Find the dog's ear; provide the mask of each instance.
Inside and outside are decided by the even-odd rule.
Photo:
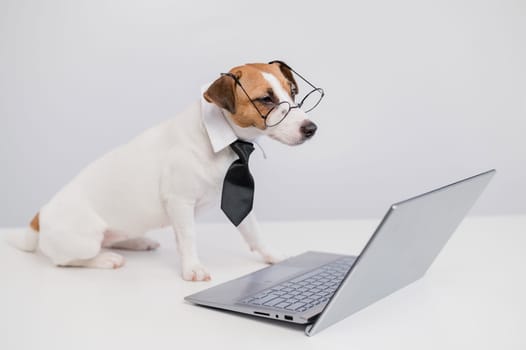
[[[235,80],[230,76],[226,75],[222,75],[221,77],[214,81],[204,93],[203,95],[207,102],[215,103],[218,106],[229,111],[230,113],[235,114],[236,110],[235,91]]]
[[[280,70],[286,79],[292,84],[295,94],[297,94],[299,90],[297,83],[290,68],[285,62],[279,61],[273,61],[272,64],[276,64],[279,66]]]

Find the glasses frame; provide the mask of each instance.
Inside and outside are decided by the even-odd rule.
[[[265,115],[261,112],[254,101],[242,85],[238,77],[231,73],[221,73],[221,76],[228,76],[232,78],[235,82],[241,89],[260,116],[264,121],[266,127],[274,127],[278,125],[287,117],[291,110],[296,108],[300,108],[307,99],[310,96],[314,93],[320,93],[320,97],[314,106],[304,112],[308,113],[317,107],[323,98],[325,94],[324,89],[317,87],[310,82],[284,62],[277,60],[268,62],[268,64],[279,63],[287,68],[295,74],[306,83],[313,88],[310,92],[305,95],[299,103],[295,105],[291,105],[288,101],[282,101],[275,104]],[[271,124],[267,122],[269,114],[283,105],[288,107],[287,111],[279,121],[275,123]]]

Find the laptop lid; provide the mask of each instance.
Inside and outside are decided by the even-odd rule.
[[[422,277],[496,172],[491,170],[392,205],[368,242],[338,289],[315,322],[307,327],[305,331],[307,335],[311,336],[333,324]]]

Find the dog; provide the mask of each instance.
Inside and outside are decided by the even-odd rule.
[[[176,117],[147,130],[126,144],[114,149],[86,167],[39,210],[26,230],[12,238],[12,243],[20,249],[34,252],[38,247],[55,265],[113,269],[124,265],[124,257],[101,248],[114,248],[136,250],[150,250],[159,247],[158,243],[143,236],[150,230],[169,226],[173,228],[180,257],[183,279],[191,281],[210,281],[210,274],[198,257],[195,241],[194,214],[219,200],[224,177],[230,165],[238,158],[228,145],[238,139],[251,142],[264,135],[288,145],[299,145],[314,135],[316,126],[301,108],[292,108],[284,120],[274,127],[268,127],[268,120],[282,117],[283,113],[276,105],[285,101],[293,105],[298,86],[289,66],[279,61],[267,64],[255,63],[234,67],[202,90],[201,100],[191,105]],[[258,252],[266,263],[276,263],[282,258],[267,246],[260,237],[260,229],[255,215],[252,210],[239,225],[238,229],[252,251]],[[269,113],[265,120],[261,113]]]

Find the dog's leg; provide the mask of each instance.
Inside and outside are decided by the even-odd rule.
[[[260,228],[255,216],[256,215],[252,212],[238,225],[238,229],[249,246],[251,251],[255,251],[259,253],[263,258],[266,263],[273,264],[279,262],[284,259],[283,255],[272,251],[265,246],[260,237]]]
[[[120,267],[124,264],[124,258],[120,255],[110,252],[101,252],[101,247],[105,237],[105,233],[108,229],[106,223],[99,217],[97,213],[87,206],[70,206],[66,208],[70,211],[64,212],[64,206],[49,206],[40,212],[41,225],[40,229],[39,246],[41,251],[52,260],[55,265],[60,266],[68,266],[112,269]]]
[[[95,257],[91,259],[80,259],[71,261],[65,264],[60,264],[57,266],[61,266],[84,267],[96,268],[111,269],[115,269],[120,267],[124,265],[125,260],[123,256],[110,252],[101,252]]]
[[[166,208],[173,227],[180,255],[183,279],[191,281],[207,281],[211,279],[210,275],[206,268],[201,263],[197,254],[195,242],[195,223],[194,219],[195,207],[194,203],[186,201],[171,198],[166,201]]]

